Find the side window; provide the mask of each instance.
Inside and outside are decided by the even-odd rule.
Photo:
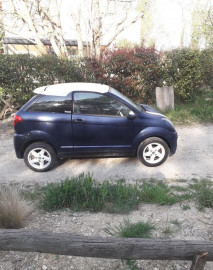
[[[65,97],[63,96],[52,96],[44,95],[33,104],[32,105],[28,110],[29,111],[45,112],[60,113],[71,113],[71,94],[70,94]]]
[[[85,92],[77,93],[79,92],[75,93],[74,94],[74,114],[78,114],[97,115],[118,116],[125,117],[129,115],[130,109],[118,101],[110,97],[106,96],[102,94],[94,93],[89,93]]]

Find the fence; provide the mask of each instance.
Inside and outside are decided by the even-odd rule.
[[[87,257],[92,257],[118,259],[147,260],[193,260],[191,270],[203,270],[207,259],[213,262],[213,242],[207,241],[174,240],[127,238],[108,238],[78,236],[65,233],[55,233],[38,231],[18,230],[4,230],[0,230],[0,250],[9,251],[35,252],[56,254],[61,255],[65,255]]]

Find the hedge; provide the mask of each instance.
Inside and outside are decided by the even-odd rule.
[[[199,90],[202,83],[202,78],[201,73],[202,67],[201,62],[200,51],[198,50],[185,49],[181,50],[177,48],[176,50],[165,52],[163,62],[161,67],[164,81],[167,85],[173,85],[176,97],[183,101],[187,101],[193,98],[195,92]]]
[[[26,55],[6,55],[0,54],[0,96],[5,96],[12,95],[14,100],[21,105],[33,95],[32,90],[43,85],[53,84],[55,80],[62,82],[74,82],[81,81],[105,83],[117,89],[133,99],[145,103],[153,103],[155,98],[155,87],[165,85],[173,85],[175,90],[175,97],[184,102],[190,100],[202,85],[213,87],[213,49],[201,51],[188,49],[171,51],[162,53],[157,52],[154,48],[135,47],[135,48],[112,49],[105,52],[102,57],[100,62],[86,58],[80,59],[76,58],[70,59],[61,59],[50,55],[41,57],[37,57]]]
[[[27,100],[33,95],[32,90],[40,86],[44,85],[53,84],[56,80],[60,82],[75,82],[81,80],[81,76],[77,66],[76,65],[76,61],[72,60],[62,59],[52,56],[35,57],[27,55],[6,55],[0,54],[0,94],[6,96],[11,94],[17,103],[22,104]]]
[[[202,74],[202,78],[204,86],[208,86],[212,88],[213,88],[213,48],[208,48],[210,49],[206,49],[202,51],[201,52],[201,56]]]

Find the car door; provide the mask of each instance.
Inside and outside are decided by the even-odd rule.
[[[30,131],[31,139],[37,139],[43,140],[49,143],[55,147],[58,153],[62,152],[66,153],[67,152],[69,153],[73,147],[72,135],[71,122],[71,114],[72,106],[71,93],[65,96],[40,95],[38,99],[28,108],[26,113],[20,114],[24,120],[28,122],[28,123],[22,131],[24,134]]]
[[[127,151],[131,150],[132,144],[134,137],[134,121],[127,118],[130,111],[129,108],[113,98],[103,94],[91,92],[73,92],[73,105],[72,126],[73,136],[74,150],[80,152],[96,152],[107,153],[111,152]]]

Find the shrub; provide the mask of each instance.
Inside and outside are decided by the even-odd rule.
[[[157,51],[153,48],[133,47],[135,48],[121,48],[114,50],[109,50],[105,52],[102,59],[102,63],[104,67],[105,71],[105,75],[104,82],[110,85],[131,98],[135,100],[139,100],[145,103],[150,103],[154,101],[155,95],[155,89],[158,84],[159,76],[158,55]]]
[[[175,94],[178,99],[182,101],[187,101],[193,98],[194,94],[198,91],[201,85],[202,81],[201,70],[200,51],[198,50],[185,49],[181,50],[182,49],[176,49],[176,50],[165,52],[164,56],[162,59],[162,74],[163,80],[168,86],[173,85],[174,87]]]
[[[4,96],[12,95],[14,100],[18,103],[21,104],[25,103],[33,94],[33,90],[37,87],[50,84],[53,84],[56,80],[60,82],[73,82],[81,80],[81,76],[76,61],[74,60],[61,59],[54,56],[49,55],[40,57],[35,57],[27,55],[4,55],[0,54],[0,82],[1,94]]]
[[[26,216],[29,212],[30,208],[25,205],[24,204],[17,189],[11,187],[9,188],[3,188],[0,192],[0,227],[2,228],[11,229],[15,229],[19,228],[24,227],[24,223]]]

